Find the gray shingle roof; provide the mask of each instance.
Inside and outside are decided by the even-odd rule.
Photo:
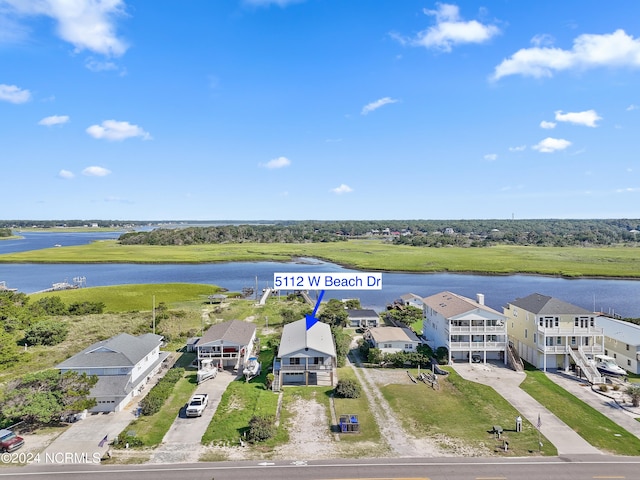
[[[379,319],[379,315],[375,310],[371,309],[347,309],[347,311],[349,318],[370,318]]]
[[[107,340],[101,341],[93,344],[82,351],[57,365],[56,368],[61,369],[70,369],[110,367],[130,367],[134,366],[147,355],[160,345],[163,337],[159,335],[148,333],[136,337],[126,333],[122,333]]]
[[[535,293],[526,297],[514,300],[510,304],[529,312],[539,315],[557,315],[568,314],[589,315],[593,313],[581,307],[576,306],[553,297],[548,296],[537,293]]]
[[[198,348],[210,342],[222,340],[226,343],[241,345],[248,345],[251,341],[255,334],[256,330],[255,324],[249,322],[237,320],[233,320],[213,325],[207,330],[198,343]]]
[[[281,342],[279,348],[278,357],[286,356],[298,351],[306,348],[335,357],[336,353],[330,326],[322,322],[318,321],[308,330],[306,328],[306,318],[285,325],[282,332]]]

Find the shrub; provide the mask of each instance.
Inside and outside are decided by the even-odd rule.
[[[628,387],[627,386],[626,393],[630,396],[633,407],[637,407],[640,406],[640,385],[636,384]]]
[[[249,428],[247,432],[247,439],[252,442],[259,442],[264,441],[272,437],[275,433],[274,416],[253,416],[249,422]]]
[[[171,368],[164,376],[149,392],[140,402],[141,414],[147,416],[152,415],[158,412],[164,403],[171,394],[175,383],[183,377],[184,373],[184,368]]]
[[[127,446],[131,447],[140,447],[144,445],[143,440],[139,438],[134,435],[132,435],[125,433],[120,433],[116,439],[114,440],[113,445],[117,448],[125,449]]]
[[[68,328],[66,324],[55,320],[45,320],[32,324],[25,332],[25,340],[28,345],[45,345],[50,346],[55,345],[63,341],[66,337],[68,332]]]
[[[359,398],[361,394],[361,390],[359,385],[354,381],[350,379],[343,380],[338,381],[334,391],[336,396],[343,398],[353,398],[351,399]]]
[[[76,315],[74,316],[93,314],[102,314],[106,306],[103,302],[92,302],[86,301],[84,302],[75,302],[70,305],[68,309],[69,315]]]
[[[598,388],[601,392],[607,392],[608,390],[608,388],[606,384],[600,384]]]

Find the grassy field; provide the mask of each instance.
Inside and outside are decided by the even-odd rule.
[[[628,432],[608,418],[562,388],[547,378],[544,372],[528,367],[527,372],[527,377],[520,387],[548,409],[574,430],[589,443],[599,449],[617,455],[626,455],[635,456],[640,455],[640,439]]]
[[[335,411],[337,416],[354,414],[358,416],[358,421],[360,430],[357,435],[341,435],[340,442],[355,443],[367,442],[380,443],[380,431],[373,415],[370,410],[368,401],[366,396],[363,392],[358,399],[334,398]],[[360,384],[351,367],[343,367],[338,370],[338,378],[342,380],[351,380],[358,384]]]
[[[637,249],[629,247],[601,247],[597,248],[496,246],[487,248],[426,248],[394,245],[378,240],[353,240],[335,243],[291,244],[225,244],[185,246],[134,246],[120,245],[117,241],[105,240],[86,245],[56,248],[0,255],[0,262],[25,263],[203,263],[246,261],[288,261],[296,257],[313,257],[362,270],[417,272],[471,272],[491,274],[508,274],[523,273],[572,277],[601,277],[640,278],[640,256]]]
[[[501,454],[509,456],[525,456],[538,452],[538,430],[523,418],[523,431],[515,434],[513,424],[518,412],[492,388],[465,380],[449,368],[450,373],[447,377],[440,380],[440,387],[437,391],[421,383],[406,385],[392,384],[381,387],[381,391],[393,410],[398,414],[405,428],[417,435],[430,436],[444,435],[453,441],[453,446],[443,442],[443,449],[469,447],[492,452],[502,445],[502,441],[496,439],[490,431],[493,425],[501,425],[504,430],[503,438],[509,441],[509,451]],[[542,455],[557,455],[557,449],[542,436]]]

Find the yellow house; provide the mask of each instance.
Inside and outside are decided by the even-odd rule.
[[[597,381],[598,373],[590,360],[594,355],[604,353],[604,330],[596,324],[597,315],[585,309],[546,295],[535,293],[524,298],[517,299],[507,304],[504,309],[510,341],[516,349],[521,358],[544,371],[559,369],[569,371],[572,363],[580,367],[590,381]]]

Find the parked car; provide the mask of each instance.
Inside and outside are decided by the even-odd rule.
[[[202,415],[208,403],[208,394],[194,394],[191,398],[186,408],[186,413],[185,411],[187,417],[194,417]]]
[[[7,429],[0,429],[0,452],[12,452],[20,448],[24,445],[24,439],[16,434],[12,431]]]

